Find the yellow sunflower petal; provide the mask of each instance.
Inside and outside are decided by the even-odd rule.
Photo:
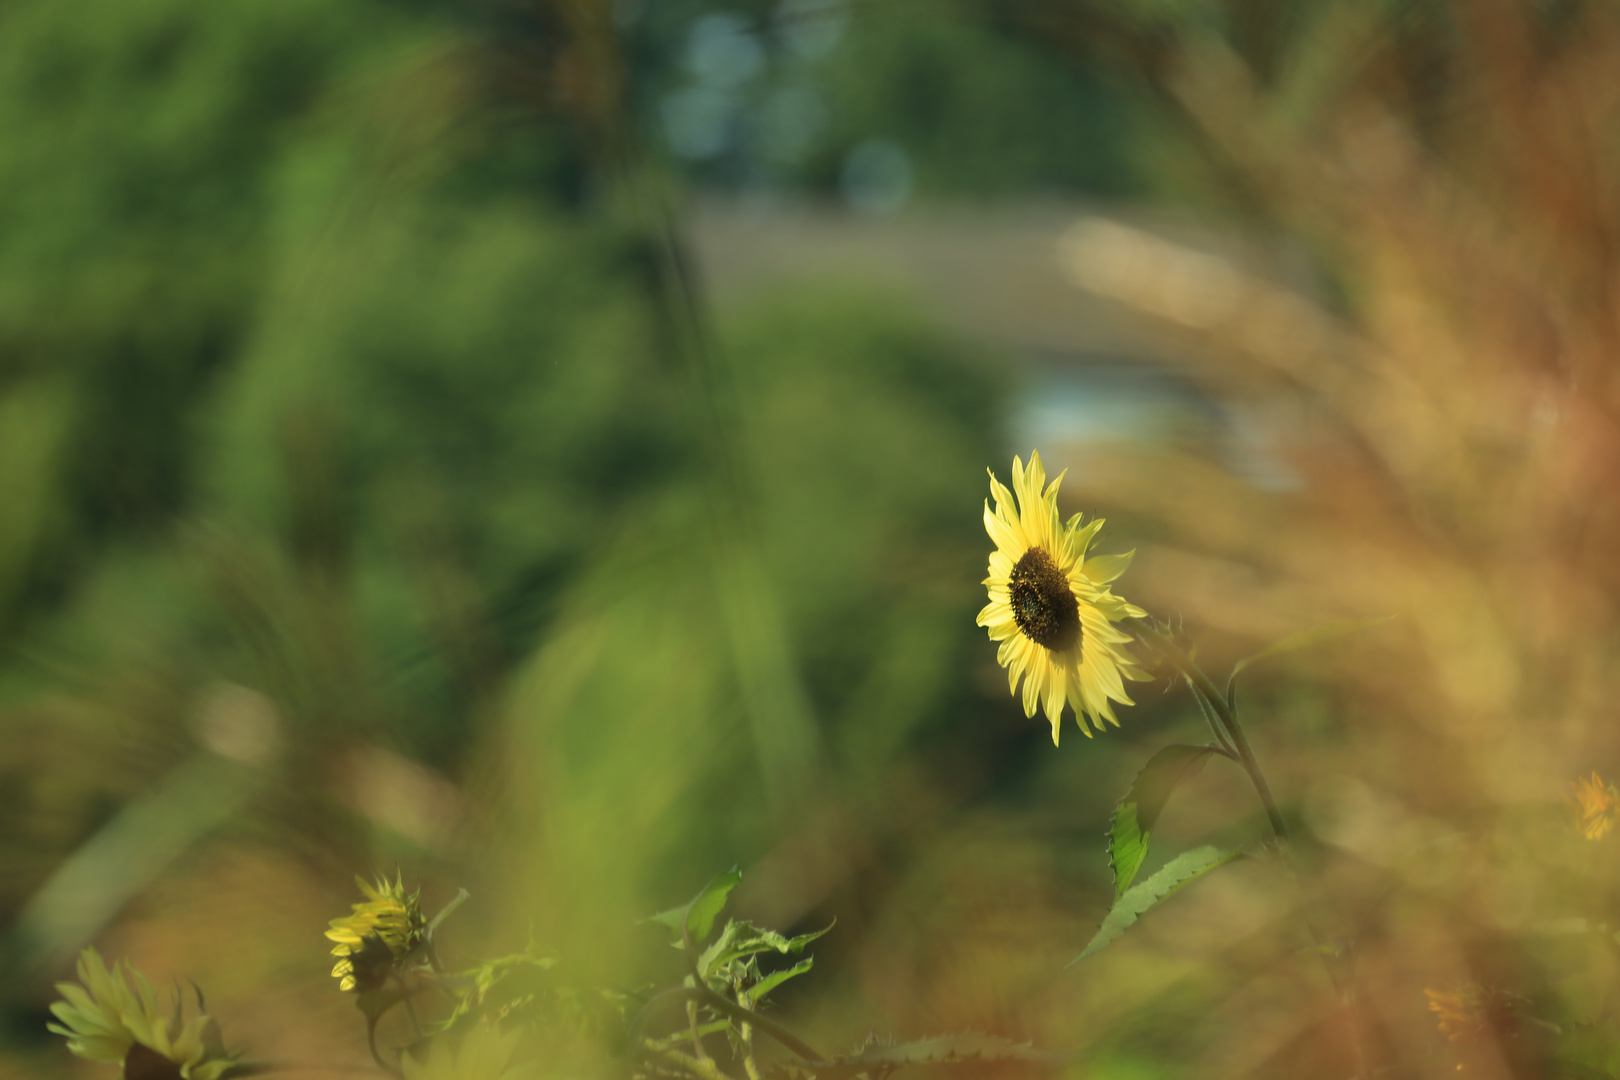
[[[1010,605],[1006,599],[996,599],[992,594],[992,601],[982,609],[976,618],[976,625],[983,627],[996,625],[1009,621],[1013,618]]]
[[[64,982],[56,984],[56,990],[67,999],[66,1003],[58,1003],[50,1007],[67,1022],[73,1022],[64,1013],[70,1011],[87,1023],[96,1024],[111,1028],[112,1024],[110,1015],[81,987],[71,983]]]
[[[1016,551],[1020,553],[1027,548],[1021,525],[1015,524],[1016,518],[1009,520],[998,514],[991,512],[986,502],[983,518],[986,531],[999,550],[1010,552]]]
[[[1014,635],[1002,644],[1004,649],[1009,641],[1014,647],[1009,652],[1010,662],[1005,662],[1008,672],[1009,693],[1016,693],[1020,679],[1025,673],[1027,666],[1023,646],[1028,644],[1027,640],[1020,635]],[[1002,652],[998,649],[998,656]]]
[[[1044,468],[1036,451],[1032,456],[1029,466],[1020,470],[1019,461],[1015,457],[1015,479],[1014,490],[1017,494],[1020,506],[1020,521],[1026,539],[1031,546],[1039,546],[1054,552],[1053,522],[1050,517],[1044,491],[1045,477]]]
[[[1068,672],[1065,666],[1053,664],[1048,669],[1045,692],[1045,714],[1055,730],[1059,727],[1066,698]]]
[[[986,628],[991,641],[999,642],[1012,637],[1020,633],[1015,623],[1010,619],[1004,622],[988,624]]]
[[[1090,543],[1105,524],[1105,519],[1099,518],[1094,518],[1088,523],[1080,525],[1078,519],[1082,516],[1077,514],[1070,522],[1068,530],[1073,539],[1077,555],[1083,560],[1086,551],[1089,547]]]
[[[1033,717],[1040,702],[1045,688],[1046,678],[1050,666],[1045,656],[1037,654],[1032,656],[1026,670],[1022,696],[1022,702],[1026,717]]]
[[[1007,519],[1016,516],[1017,505],[1012,493],[1006,486],[1001,483],[992,470],[986,470],[989,474],[992,496],[995,500],[997,505],[997,512]]]
[[[1099,585],[1107,584],[1119,578],[1129,567],[1135,553],[1134,550],[1122,554],[1098,556],[1086,560],[1081,568],[1081,573],[1094,584]]]

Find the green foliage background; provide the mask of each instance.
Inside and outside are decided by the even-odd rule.
[[[1054,757],[1044,722],[1023,717],[978,629],[985,465],[1007,473],[1012,368],[860,281],[809,281],[715,317],[698,295],[694,328],[665,263],[661,201],[702,188],[833,199],[849,148],[882,137],[909,152],[921,199],[1151,195],[1158,141],[1151,112],[1099,72],[1076,68],[952,5],[852,9],[844,39],[812,65],[773,45],[739,115],[779,80],[813,83],[826,111],[817,136],[794,162],[762,162],[744,139],[708,161],[677,161],[663,151],[657,102],[683,83],[686,33],[708,4],[652,4],[624,23],[623,124],[593,114],[591,91],[554,74],[584,35],[560,6],[297,0],[101,0],[72,6],[23,0],[0,11],[0,481],[0,927],[6,928],[0,1077],[62,1075],[64,1054],[42,1031],[51,980],[89,936],[133,953],[155,977],[196,977],[234,1028],[291,1056],[364,1055],[322,964],[321,925],[347,908],[350,875],[400,868],[436,899],[470,888],[459,945],[497,955],[521,947],[528,928],[602,980],[668,974],[632,921],[682,898],[727,864],[776,866],[740,902],[794,930],[840,923],[818,947],[822,998],[796,1000],[832,1038],[856,1038],[875,1020],[913,1036],[956,1025],[1024,1037],[1018,1006],[1046,955],[1072,957],[1110,896],[1099,836],[1135,752],[1125,739]],[[930,955],[1009,895],[1016,900],[986,934],[1011,934],[1023,964],[959,999],[913,1003],[872,971],[873,956],[904,955],[925,983]],[[274,750],[193,785],[222,688],[245,688],[274,711]],[[374,752],[455,796],[392,816],[363,791]],[[100,908],[39,909],[41,891],[71,858],[103,889]],[[171,842],[137,829],[113,858],[89,841],[121,821],[167,821]],[[1029,910],[1046,919],[1061,899],[1068,922],[1010,926]],[[1138,734],[1188,706],[1134,713]],[[729,9],[765,26],[772,8]]]

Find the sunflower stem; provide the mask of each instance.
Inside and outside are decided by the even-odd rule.
[[[1289,838],[1287,828],[1266,778],[1259,766],[1238,718],[1237,710],[1228,710],[1223,718],[1243,766],[1248,774],[1268,817],[1273,832],[1279,842],[1286,843]]]
[[[1214,711],[1198,687],[1192,680],[1187,679],[1187,684],[1192,692],[1201,714],[1215,736],[1218,746],[1225,755],[1241,764],[1241,758]]]
[[[808,1062],[823,1065],[827,1060],[820,1053],[782,1026],[744,1006],[734,1003],[709,987],[698,965],[698,954],[687,924],[683,919],[681,926],[682,947],[693,983],[692,998],[740,1022],[749,1023]]]
[[[437,928],[445,919],[470,898],[470,893],[464,888],[458,888],[457,895],[448,902],[434,917],[427,925],[424,936],[430,939]]]
[[[1270,787],[1253,753],[1236,712],[1199,666],[1168,636],[1149,623],[1138,623],[1139,633],[1176,667],[1192,688],[1202,707],[1206,704],[1218,719],[1259,797],[1273,832],[1279,842],[1287,843],[1288,831]]]
[[[660,1059],[702,1080],[730,1080],[710,1059],[700,1059],[692,1057],[672,1048],[659,1049],[651,1040],[644,1040],[644,1046]]]
[[[1208,719],[1213,715],[1229,735],[1238,760],[1248,774],[1266,812],[1272,830],[1282,850],[1284,866],[1294,870],[1287,856],[1288,832],[1274,797],[1243,730],[1235,703],[1235,677],[1229,680],[1226,694],[1222,695],[1195,661],[1167,635],[1147,621],[1137,623],[1141,636],[1175,666],[1188,683]],[[1353,1048],[1357,1063],[1355,1080],[1368,1075],[1369,1056],[1364,1041],[1359,1004],[1353,978],[1333,956],[1324,954],[1323,959],[1329,980],[1349,1013]],[[1306,928],[1318,949],[1323,946],[1323,936],[1313,921],[1306,918]]]
[[[695,1057],[702,1061],[712,1061],[704,1048],[698,1022],[698,1004],[696,1000],[689,999],[686,1003],[686,1012],[688,1020],[690,1040],[692,1045]]]
[[[689,987],[683,986],[661,992],[646,1002],[630,1026],[631,1045],[637,1045],[649,1014],[654,1006],[670,1000],[696,1000],[738,1021],[751,1024],[754,1029],[765,1034],[811,1065],[824,1066],[829,1063],[829,1059],[781,1025],[751,1009],[741,1006],[706,986]]]
[[[392,1066],[382,1058],[376,1044],[376,1037],[377,1017],[368,1017],[367,1031],[368,1035],[368,1048],[374,1061],[380,1068],[394,1076],[399,1077],[403,1075],[399,1068]]]
[[[686,1000],[692,997],[692,988],[683,986],[659,992],[645,1001],[628,1026],[626,1042],[627,1046],[633,1048],[642,1042],[647,1024],[658,1007],[668,1000]],[[671,1046],[687,1037],[684,1032],[665,1037],[660,1046]]]
[[[747,1022],[740,1022],[739,1027],[739,1037],[743,1047],[743,1064],[749,1080],[762,1080],[755,1058],[752,1025]]]
[[[748,1008],[738,1005],[707,987],[699,987],[705,1003],[741,1022],[747,1022],[809,1063],[815,1065],[825,1065],[829,1061],[822,1054],[781,1025]]]
[[[686,960],[693,986],[700,989],[705,987],[705,979],[699,966],[697,949],[690,933],[688,920],[683,919],[680,926],[683,954]],[[706,1062],[710,1061],[703,1047],[698,1022],[698,1004],[702,997],[687,998],[685,1009],[688,1020],[691,1043],[698,1060]]]

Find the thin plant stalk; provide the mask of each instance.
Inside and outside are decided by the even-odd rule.
[[[635,1045],[642,1040],[641,1034],[648,1016],[654,1007],[671,1000],[695,1000],[741,1022],[750,1024],[811,1065],[826,1065],[830,1060],[780,1024],[750,1009],[737,1004],[706,986],[689,987],[684,986],[670,989],[655,995],[647,1001],[630,1025],[631,1045]]]
[[[740,1036],[744,1051],[743,1060],[745,1070],[750,1080],[762,1080],[755,1060],[752,1027],[751,1023],[743,1022],[740,1026]]]
[[[643,1045],[658,1058],[683,1070],[701,1080],[731,1080],[709,1058],[700,1059],[690,1056],[672,1048],[660,1048],[651,1040],[645,1040]]]
[[[1166,634],[1150,624],[1138,624],[1139,634],[1172,663],[1187,682],[1201,710],[1213,728],[1224,728],[1237,759],[1247,773],[1265,811],[1272,831],[1282,851],[1285,865],[1291,866],[1287,850],[1289,834],[1277,803],[1244,732],[1235,704],[1235,674],[1228,682],[1226,695],[1221,694],[1198,664]],[[1369,1061],[1362,1037],[1359,1005],[1352,980],[1345,977],[1334,957],[1324,952],[1323,960],[1330,982],[1350,1015],[1353,1053],[1357,1056],[1357,1077],[1368,1075]],[[1308,917],[1305,922],[1313,941],[1319,949],[1323,946],[1322,935]]]
[[[712,1060],[704,1048],[698,1022],[698,1004],[696,1000],[689,999],[686,1003],[686,1008],[691,1042],[695,1057],[703,1061],[708,1061]]]
[[[1216,714],[1194,684],[1188,679],[1189,687],[1192,691],[1201,713],[1214,735],[1220,752],[1231,759],[1241,763],[1241,756],[1220,722]]]
[[[1199,699],[1200,708],[1213,712],[1256,791],[1274,834],[1280,842],[1287,843],[1288,831],[1270,787],[1258,763],[1235,711],[1202,670],[1170,637],[1149,624],[1138,624],[1139,633],[1174,665]]]
[[[682,946],[694,986],[680,989],[691,991],[691,997],[741,1022],[750,1023],[782,1045],[808,1062],[823,1065],[828,1059],[784,1027],[747,1007],[733,1002],[709,987],[698,967],[696,947],[691,938],[687,924],[683,921],[681,925]]]

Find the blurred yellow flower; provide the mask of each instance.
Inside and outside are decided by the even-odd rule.
[[[502,1035],[485,1024],[472,1028],[453,1049],[442,1036],[429,1045],[425,1059],[419,1062],[407,1053],[401,1058],[404,1080],[507,1080],[518,1075],[509,1063],[521,1033],[515,1031]]]
[[[1437,1015],[1437,1027],[1452,1042],[1467,1042],[1488,1034],[1500,1039],[1514,1039],[1529,1026],[1556,1032],[1560,1029],[1536,1017],[1530,1000],[1516,993],[1470,981],[1451,991],[1425,990],[1430,1010]]]
[[[978,615],[977,624],[988,629],[990,640],[1001,642],[997,661],[1008,670],[1010,690],[1014,692],[1023,677],[1023,703],[1027,717],[1043,706],[1057,745],[1063,708],[1067,702],[1088,737],[1106,721],[1119,725],[1110,703],[1132,704],[1121,679],[1148,679],[1121,647],[1132,639],[1110,625],[1124,618],[1145,616],[1146,612],[1111,594],[1109,585],[1127,569],[1133,553],[1086,558],[1087,547],[1104,522],[1097,518],[1082,527],[1079,514],[1061,525],[1055,502],[1062,475],[1047,486],[1038,451],[1026,469],[1019,457],[1013,460],[1013,492],[989,475],[995,510],[985,503],[983,523],[996,548],[989,556],[988,603]]]
[[[374,887],[358,877],[355,881],[368,900],[352,905],[352,915],[332,920],[325,935],[337,944],[330,953],[340,958],[332,970],[332,975],[340,980],[340,990],[365,992],[378,989],[396,964],[405,961],[422,942],[427,924],[420,910],[418,892],[406,893],[400,876],[393,882],[380,877]]]
[[[1576,790],[1573,802],[1579,828],[1587,839],[1594,840],[1600,839],[1614,827],[1620,815],[1620,791],[1612,785],[1605,785],[1595,770],[1589,779],[1578,779],[1575,786]]]
[[[116,964],[109,970],[95,949],[87,948],[80,955],[76,970],[82,986],[66,981],[55,985],[66,1000],[52,1004],[51,1010],[64,1026],[48,1024],[48,1030],[66,1037],[72,1053],[91,1060],[124,1066],[127,1074],[178,1076],[184,1080],[220,1080],[235,1063],[219,1043],[217,1027],[205,1012],[183,1023],[178,1004],[172,1019],[161,1015],[153,988],[141,973],[126,964]]]
[[[1476,991],[1444,992],[1426,988],[1424,992],[1429,1000],[1428,1008],[1438,1016],[1438,1029],[1452,1041],[1458,1041],[1481,1030],[1484,1022],[1479,995]]]

